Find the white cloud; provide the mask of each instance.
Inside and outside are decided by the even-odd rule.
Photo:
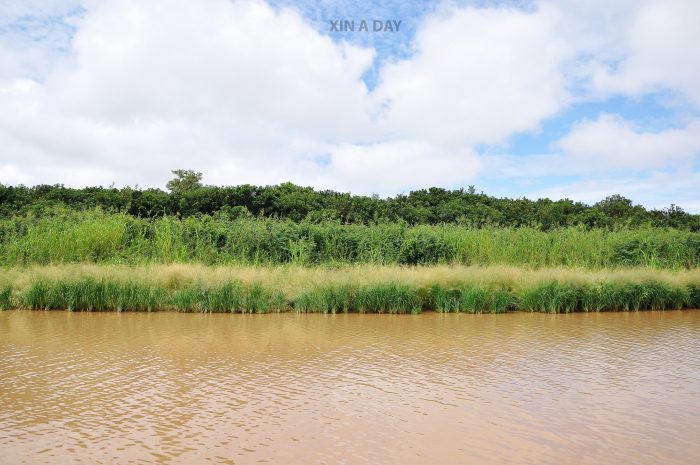
[[[337,147],[332,153],[332,161],[324,183],[330,188],[353,190],[358,189],[363,192],[374,192],[385,195],[403,191],[412,188],[442,185],[451,185],[472,180],[480,168],[479,160],[470,149],[450,148],[419,140],[403,140],[362,146],[348,144]]]
[[[528,13],[511,9],[458,11],[429,20],[417,39],[417,56],[387,67],[380,90],[370,94],[361,78],[373,63],[374,51],[334,42],[316,31],[291,9],[274,10],[262,1],[207,0],[203,2],[152,0],[147,2],[106,0],[94,3],[76,23],[70,62],[49,72],[42,83],[17,78],[1,82],[0,103],[11,110],[0,116],[0,137],[7,147],[0,155],[0,163],[11,164],[33,183],[58,181],[50,166],[62,166],[72,175],[59,181],[72,185],[100,183],[105,179],[119,183],[164,184],[170,168],[192,166],[212,175],[207,180],[224,183],[290,181],[389,193],[411,186],[458,183],[472,179],[478,166],[469,142],[501,140],[516,131],[536,128],[541,118],[557,110],[566,96],[557,64],[563,55],[561,45],[546,42],[552,20],[549,13]],[[450,52],[441,47],[444,40],[462,44]],[[329,163],[315,163],[316,156],[330,155]],[[419,83],[417,89],[404,89],[409,82]],[[0,181],[9,182],[10,175],[0,173]],[[391,98],[389,110],[380,106]]]
[[[16,77],[28,77],[40,79],[68,55],[72,30],[71,20],[80,10],[80,0],[6,0],[0,3],[0,80]]]
[[[38,168],[44,163],[78,168],[90,165],[120,182],[160,184],[167,178],[170,167],[187,166],[214,171],[221,166],[243,164],[252,156],[263,174],[276,164],[286,165],[285,159],[325,150],[328,144],[349,139],[360,140],[371,135],[371,100],[360,75],[372,64],[373,51],[332,42],[319,34],[291,10],[276,11],[263,2],[214,0],[194,3],[153,0],[148,2],[106,1],[97,4],[77,22],[78,30],[73,41],[74,65],[50,73],[42,84],[19,78],[0,83],[0,103],[5,110],[0,115],[0,137],[5,143],[0,163],[10,163],[27,172],[32,182],[63,182],[77,185],[96,182],[103,177],[74,175],[67,179],[46,178]],[[227,182],[246,182],[238,173],[233,173]],[[297,172],[286,178],[304,179]]]
[[[391,194],[415,187],[480,184],[479,175],[502,179],[594,175],[601,179],[611,172],[689,168],[697,157],[700,121],[690,115],[684,127],[648,132],[621,118],[605,115],[578,123],[552,147],[555,153],[523,157],[506,156],[484,158],[475,154],[478,144],[504,144],[515,133],[540,131],[541,123],[577,101],[619,94],[638,96],[664,88],[700,103],[700,56],[690,50],[700,40],[694,20],[698,17],[698,3],[656,0],[607,2],[600,0],[588,2],[543,0],[532,8],[488,7],[438,8],[418,28],[411,57],[378,65],[379,86],[370,92],[361,78],[374,64],[374,50],[332,41],[291,9],[274,9],[261,0],[145,0],[90,0],[82,14],[69,20],[76,32],[67,51],[51,56],[54,45],[33,46],[13,35],[0,38],[0,183],[126,184],[164,185],[173,167],[201,169],[207,182],[220,184],[296,182],[325,188]],[[52,15],[74,8],[73,0],[37,2],[0,7],[0,25],[27,14]],[[65,41],[61,32],[48,40]],[[589,92],[580,93],[584,81]]]
[[[506,8],[490,9],[475,9],[469,8],[429,18],[418,32],[415,42],[416,54],[411,58],[387,65],[381,71],[381,84],[376,93],[390,103],[386,124],[394,133],[431,139],[458,141],[469,143],[499,143],[516,132],[537,130],[543,119],[556,113],[569,100],[562,64],[568,57],[568,48],[553,33],[557,15],[549,8],[528,12]]]
[[[700,41],[700,29],[698,25],[700,18],[700,2],[688,0],[656,0],[639,3],[629,15],[629,26],[621,29],[619,48],[622,52],[613,66],[600,66],[592,76],[593,88],[603,91],[635,95],[640,95],[666,90],[674,91],[689,99],[696,107],[700,107],[700,55],[697,51],[697,45]]]
[[[651,172],[642,176],[632,176],[626,175],[615,177],[602,176],[598,178],[588,179],[558,185],[534,191],[528,196],[532,198],[549,198],[556,199],[567,198],[588,203],[595,203],[614,193],[623,195],[650,208],[662,209],[674,204],[680,206],[686,211],[700,213],[700,205],[696,194],[697,186],[700,182],[700,173],[683,170],[669,172]]]
[[[569,159],[581,162],[581,168],[588,165],[591,169],[608,171],[618,169],[637,170],[656,169],[673,167],[680,163],[688,163],[700,150],[700,120],[693,121],[684,127],[676,129],[668,129],[657,132],[646,132],[637,128],[631,123],[613,115],[604,115],[594,121],[586,120],[575,125],[570,133],[555,143],[555,147],[567,155]]]
[[[691,171],[692,165],[700,153],[700,120],[696,119],[688,122],[685,126],[653,132],[644,130],[616,115],[603,115],[594,120],[584,120],[575,124],[570,132],[552,144],[553,152],[523,156],[515,156],[504,154],[483,157],[484,172],[498,174],[494,177],[512,179],[517,178],[526,179],[569,176],[599,176],[614,173],[626,174],[664,170],[675,171],[680,169]]]

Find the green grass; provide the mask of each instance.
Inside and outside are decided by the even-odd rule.
[[[357,311],[356,296],[357,288],[349,285],[340,285],[336,286],[325,286],[301,293],[294,303],[294,310],[301,312],[341,313],[353,312]]]
[[[619,230],[567,228],[544,232],[531,227],[513,228],[488,227],[477,229],[459,225],[409,226],[403,224],[345,225],[334,222],[316,224],[267,219],[242,219],[230,220],[220,217],[190,217],[182,220],[170,217],[148,220],[117,214],[108,214],[95,211],[43,217],[22,217],[0,220],[0,266],[70,263],[141,264],[199,263],[211,265],[250,264],[260,265],[295,264],[306,266],[347,264],[408,265],[454,264],[491,266],[496,265],[528,266],[537,268],[558,266],[597,269],[632,267],[679,269],[700,267],[700,233],[649,227]]]
[[[259,284],[245,286],[238,282],[230,282],[216,287],[206,288],[199,286],[185,288],[175,291],[167,303],[170,308],[179,311],[189,312],[193,311],[206,312],[254,313],[265,313],[273,311],[281,311],[287,309],[287,303],[283,295],[278,291],[266,289]]]
[[[694,303],[691,286],[673,286],[666,283],[649,281],[642,283],[616,282],[596,283],[592,285],[581,285],[554,282],[544,283],[527,289],[519,296],[519,308],[530,311],[554,313],[566,313],[578,311],[630,311],[679,309],[692,307]]]
[[[12,308],[12,287],[9,285],[0,286],[0,310],[6,310]]]
[[[259,285],[245,286],[238,282],[234,282],[211,288],[205,288],[198,286],[170,289],[148,285],[142,285],[129,282],[119,282],[88,278],[74,281],[52,281],[42,280],[34,282],[21,294],[19,306],[27,309],[40,310],[64,309],[71,311],[140,311],[173,310],[185,312],[240,312],[261,313],[284,310],[288,305],[281,293],[266,289]]]
[[[418,289],[404,284],[386,283],[363,286],[350,286],[346,285],[326,286],[301,293],[293,302],[293,306],[296,311],[303,312],[342,313],[352,312],[373,313],[419,313],[422,309],[422,301],[419,295]]]
[[[689,306],[693,308],[700,308],[700,285],[691,284],[687,287],[689,295],[690,301]]]
[[[165,290],[157,287],[129,282],[116,282],[88,278],[79,280],[53,281],[41,280],[31,283],[20,298],[21,306],[29,309],[40,310],[60,309],[82,311],[121,311],[125,310],[140,311],[150,311],[164,308],[165,298]]]
[[[466,285],[460,288],[448,288],[438,285],[433,285],[430,290],[430,295],[427,301],[427,306],[431,309],[440,312],[492,313],[502,313],[515,308],[514,294],[506,288],[490,289],[473,285]]]
[[[424,311],[478,313],[499,313],[516,310],[551,313],[658,310],[700,307],[700,284],[697,273],[648,275],[625,272],[602,274],[582,273],[578,275],[562,273],[558,278],[543,272],[506,270],[486,271],[462,270],[458,273],[448,274],[449,269],[437,270],[430,268],[389,272],[368,276],[368,270],[345,270],[339,275],[327,274],[327,279],[296,269],[302,275],[297,282],[275,274],[246,276],[242,271],[232,270],[242,279],[233,279],[221,270],[200,268],[189,277],[183,273],[160,276],[154,273],[139,279],[140,269],[104,270],[98,268],[80,272],[62,269],[32,270],[28,273],[0,274],[0,309],[18,308],[38,310],[105,311],[154,311],[260,313],[284,311],[338,313],[356,312],[373,313],[417,313]],[[286,279],[287,287],[278,284]]]

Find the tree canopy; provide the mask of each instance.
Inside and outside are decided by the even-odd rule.
[[[0,217],[49,214],[58,210],[87,210],[99,208],[105,211],[122,213],[141,218],[172,216],[224,215],[232,217],[251,216],[284,219],[295,222],[319,222],[334,221],[346,224],[364,224],[402,222],[410,225],[453,223],[475,227],[492,226],[514,227],[533,226],[545,230],[570,226],[593,228],[630,227],[649,225],[696,231],[700,231],[700,215],[689,214],[676,205],[660,210],[645,208],[620,195],[612,195],[592,205],[566,199],[560,200],[515,198],[499,198],[476,192],[475,188],[450,190],[439,188],[429,188],[387,198],[358,195],[327,190],[317,190],[288,183],[269,186],[240,185],[222,187],[201,185],[201,174],[190,170],[174,170],[176,177],[168,183],[168,190],[103,187],[69,188],[62,185],[14,186],[0,185]]]
[[[181,193],[191,191],[201,187],[202,173],[191,170],[178,169],[171,172],[176,176],[166,184],[166,188],[173,193]]]

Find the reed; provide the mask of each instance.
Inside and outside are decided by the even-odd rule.
[[[595,269],[640,267],[678,269],[700,267],[700,233],[679,230],[648,227],[611,230],[574,227],[544,231],[529,227],[511,228],[496,227],[472,228],[455,224],[411,226],[401,223],[367,225],[330,222],[316,224],[257,218],[230,219],[207,216],[181,219],[169,217],[146,220],[125,215],[94,212],[67,213],[63,216],[0,218],[0,266],[67,263],[142,264],[198,263],[210,265],[262,265],[294,264],[308,266],[347,264],[412,265],[458,264],[465,265],[507,265],[537,267],[573,267]]]

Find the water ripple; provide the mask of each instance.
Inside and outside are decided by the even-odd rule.
[[[84,314],[61,312],[0,312],[0,464],[204,463],[367,464],[523,464],[700,464],[700,311],[562,315],[521,314],[495,315],[289,315]]]

